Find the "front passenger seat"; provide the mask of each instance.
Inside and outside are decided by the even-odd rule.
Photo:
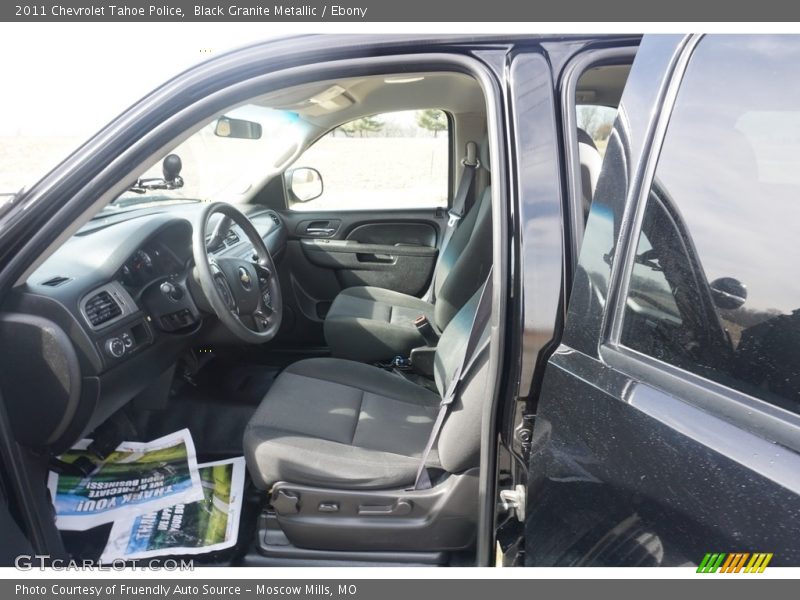
[[[270,491],[270,500],[282,530],[293,544],[299,547],[338,550],[442,550],[468,547],[473,542],[477,510],[482,414],[488,397],[490,328],[486,319],[475,325],[481,301],[481,289],[477,290],[444,330],[435,354],[434,376],[438,394],[378,367],[335,358],[311,358],[291,364],[276,379],[246,427],[243,443],[248,470],[255,486]],[[458,378],[461,382],[425,464],[430,471],[430,486],[415,487],[415,478],[440,411],[442,400]],[[467,363],[466,359],[473,327],[477,343]]]
[[[423,314],[438,333],[443,330],[486,278],[492,259],[491,186],[487,186],[480,194],[475,194],[476,200],[458,224],[437,264],[434,274],[433,288],[435,301],[431,303],[416,297],[386,289],[369,286],[350,287],[340,292],[333,301],[324,323],[324,335],[334,357],[372,363],[391,359],[396,356],[409,356],[412,349],[428,345],[413,323],[415,319]],[[479,167],[489,173],[488,139],[480,146]]]

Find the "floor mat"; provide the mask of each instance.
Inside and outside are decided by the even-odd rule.
[[[220,457],[241,455],[244,430],[250,418],[280,372],[278,368],[259,365],[233,364],[215,360],[204,368],[197,376],[195,386],[181,381],[176,384],[173,395],[164,409],[134,411],[131,416],[141,439],[153,439],[173,431],[188,428],[192,435],[198,456],[213,460]]]
[[[197,379],[198,387],[208,390],[226,404],[230,402],[257,406],[269,390],[278,375],[282,369],[278,367],[250,364],[242,364],[232,363],[218,359],[209,364],[200,373]]]
[[[228,406],[216,401],[204,401],[185,397],[173,399],[166,410],[150,411],[141,415],[137,426],[143,438],[158,437],[167,432],[188,427],[194,440],[198,456],[204,460],[233,455],[241,455],[244,430],[255,409],[253,406],[232,404]]]

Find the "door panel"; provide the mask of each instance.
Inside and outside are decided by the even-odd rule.
[[[797,382],[787,371],[800,337],[790,323],[799,292],[782,279],[781,259],[796,257],[790,210],[780,211],[782,197],[751,187],[764,172],[757,169],[758,143],[750,147],[737,119],[740,114],[767,114],[777,106],[795,106],[793,56],[800,54],[800,45],[792,38],[685,37],[664,35],[644,37],[623,95],[624,118],[617,119],[590,211],[561,344],[548,363],[538,402],[531,446],[526,540],[528,565],[697,565],[708,552],[774,553],[770,565],[800,565],[800,489],[797,415],[780,406],[797,395]],[[749,304],[748,321],[722,332],[722,316],[733,321],[746,298],[739,292],[716,298],[715,269],[745,274],[751,298],[761,291],[760,305]],[[796,155],[795,140],[783,123],[778,136],[788,157]],[[750,205],[769,206],[772,213],[747,214]],[[734,239],[731,221],[748,236]],[[777,240],[785,257],[767,250]],[[791,169],[773,170],[789,177]]]
[[[430,223],[420,222],[403,222],[381,222],[364,224],[356,227],[348,234],[347,239],[367,244],[412,245],[424,247],[436,247],[437,233],[437,228]]]
[[[322,322],[335,296],[347,287],[367,285],[379,287],[415,296],[423,296],[430,284],[438,255],[437,245],[447,220],[446,212],[439,209],[414,209],[382,211],[335,211],[316,212],[284,210],[280,212],[289,234],[284,266],[279,270],[284,291],[284,301],[290,310],[281,334],[282,342],[294,345],[323,345]]]
[[[411,245],[367,244],[350,240],[302,240],[301,245],[306,258],[316,266],[329,268],[335,271],[342,288],[360,285],[376,286],[390,289],[407,294],[415,295],[425,290],[430,280],[430,275],[438,253],[437,248]]]

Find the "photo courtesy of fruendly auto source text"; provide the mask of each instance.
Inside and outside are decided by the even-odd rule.
[[[800,567],[800,5],[785,2],[477,1],[297,0],[15,0],[0,9],[0,597],[18,600],[343,600],[545,598],[791,597]]]

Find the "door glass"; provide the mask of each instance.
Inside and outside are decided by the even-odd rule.
[[[608,141],[617,113],[617,108],[613,107],[593,104],[576,104],[577,127],[589,134],[593,142],[601,157],[604,156]]]
[[[713,36],[704,38],[696,48],[678,94],[658,163],[645,215],[627,301],[621,340],[625,345],[787,409],[800,413],[800,292],[797,208],[800,197],[800,60],[800,38],[791,36]]]
[[[300,211],[411,209],[446,207],[448,202],[449,125],[447,116],[443,111],[431,109],[380,114],[346,123],[325,135],[299,157],[290,171],[300,168],[308,168],[318,171],[322,181],[322,194],[303,202],[291,190],[287,179],[289,209]]]

